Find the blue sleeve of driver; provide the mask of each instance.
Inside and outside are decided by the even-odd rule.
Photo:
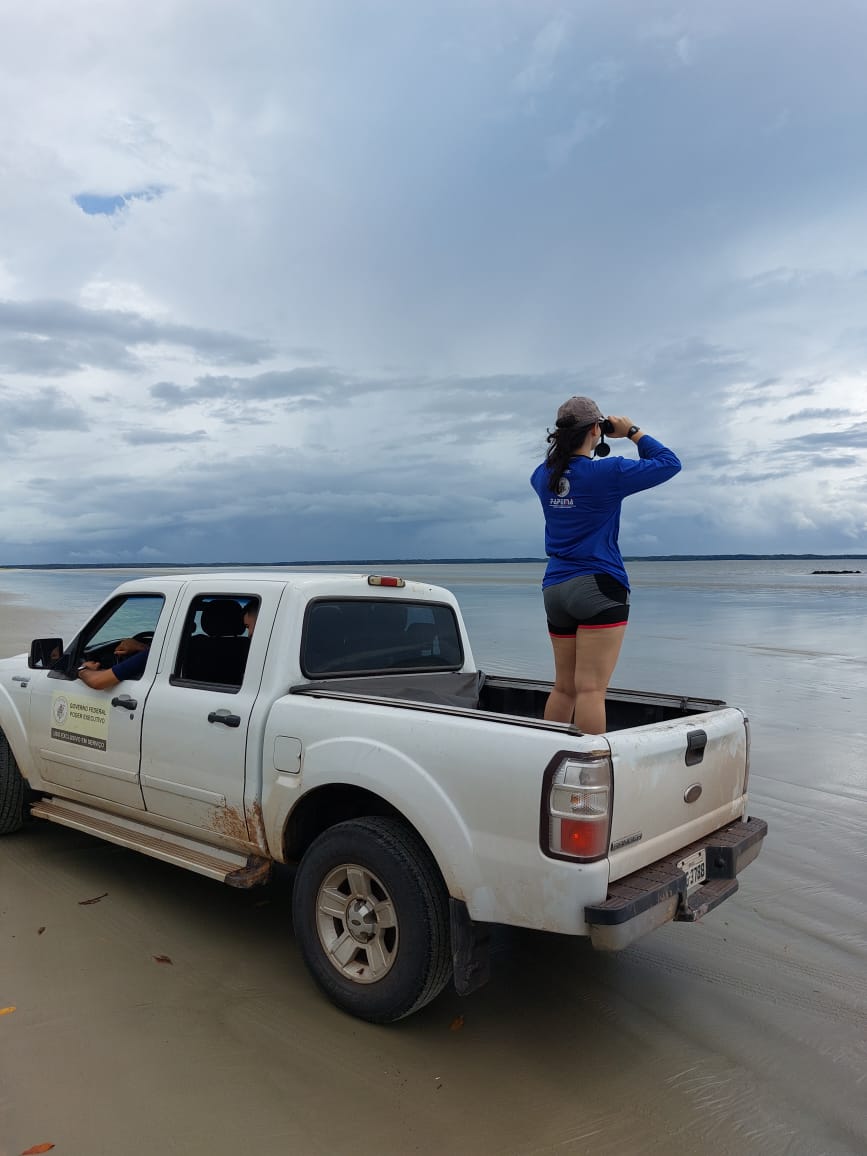
[[[139,679],[144,672],[149,654],[149,649],[134,654],[111,667],[113,675],[120,681],[131,679]]]

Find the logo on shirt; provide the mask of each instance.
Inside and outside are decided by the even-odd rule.
[[[564,475],[559,481],[557,489],[557,495],[562,498],[567,496],[570,491],[570,483],[568,478]]]

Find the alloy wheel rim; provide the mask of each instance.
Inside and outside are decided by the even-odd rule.
[[[316,920],[319,939],[328,960],[342,977],[358,984],[376,983],[386,976],[395,962],[399,941],[397,915],[392,898],[378,877],[361,865],[350,863],[335,867],[323,880],[316,896]]]

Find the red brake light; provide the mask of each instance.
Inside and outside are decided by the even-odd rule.
[[[544,852],[555,857],[587,862],[602,858],[607,854],[611,824],[611,807],[613,776],[610,755],[597,752],[584,753],[564,753],[548,778],[543,801],[542,848]]]
[[[603,855],[607,848],[608,822],[580,820],[560,819],[560,849],[562,853],[582,858],[593,858]]]
[[[405,583],[404,579],[397,577],[390,576],[370,575],[367,580],[369,585],[373,586],[394,587],[404,587]]]

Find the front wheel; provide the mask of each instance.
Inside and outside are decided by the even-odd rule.
[[[319,836],[305,853],[296,876],[293,895],[293,917],[296,937],[305,963],[322,990],[341,1009],[370,1022],[389,1023],[409,1015],[431,1001],[443,989],[450,975],[450,944],[447,895],[440,874],[425,844],[410,827],[396,819],[374,816],[339,823]]]
[[[0,733],[0,835],[10,834],[20,829],[24,823],[27,792],[27,785],[20,772],[13,754],[5,737]]]

